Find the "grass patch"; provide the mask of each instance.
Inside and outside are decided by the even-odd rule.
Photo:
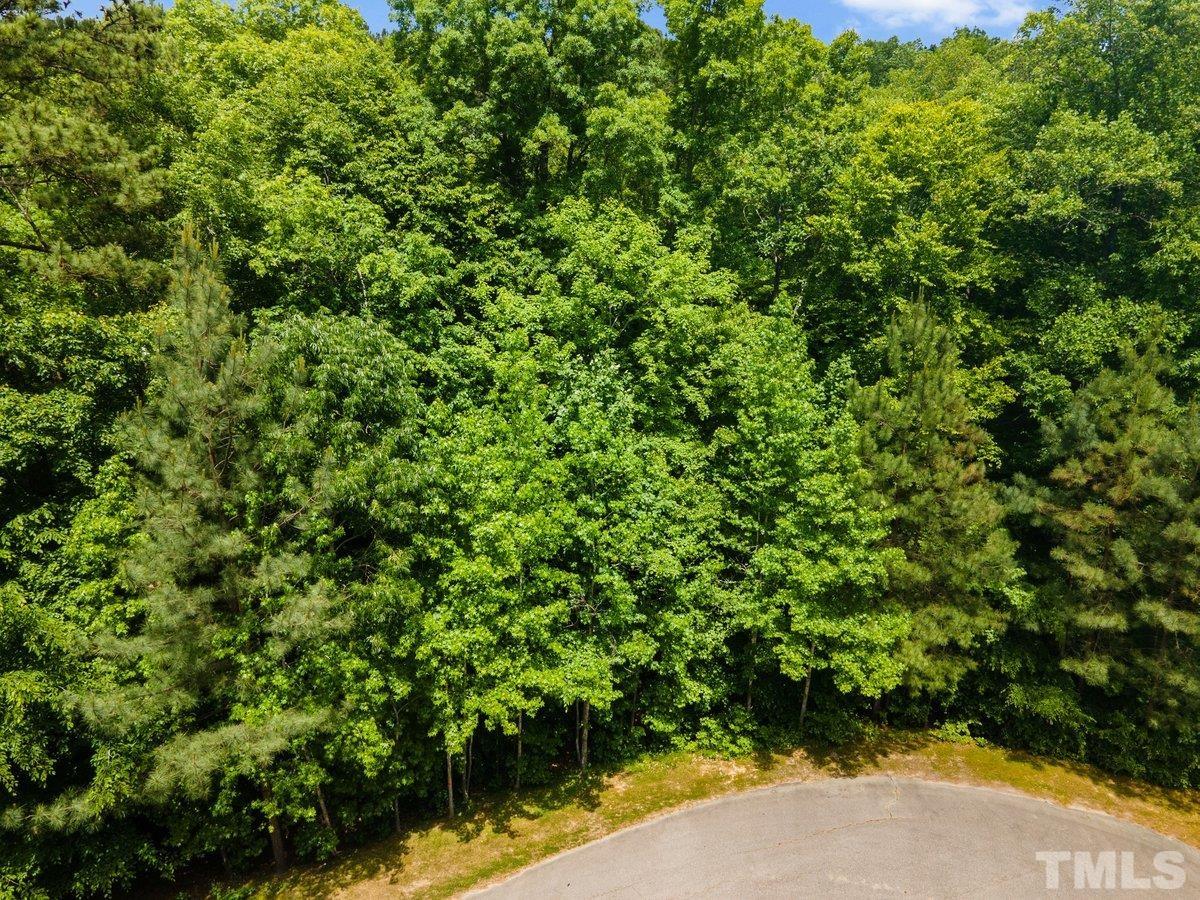
[[[258,897],[447,897],[490,882],[537,861],[651,817],[732,792],[779,783],[882,773],[1015,790],[1066,805],[1113,814],[1200,847],[1200,803],[1195,792],[1169,790],[1107,775],[1087,766],[1043,760],[1026,754],[964,742],[942,740],[932,734],[890,733],[828,752],[814,749],[758,753],[729,760],[685,752],[647,758],[621,768],[575,776],[553,786],[484,801],[454,821],[432,822],[320,866],[299,869],[278,880],[253,882],[246,893]]]

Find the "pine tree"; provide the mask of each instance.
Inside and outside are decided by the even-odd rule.
[[[159,266],[146,255],[161,248],[167,228],[155,213],[162,201],[163,170],[159,169],[144,97],[139,94],[157,55],[157,35],[162,13],[156,6],[131,0],[116,0],[95,20],[69,16],[62,0],[8,0],[0,10],[0,150],[0,250],[11,251],[3,262],[16,261],[57,283],[84,283],[92,300],[111,307],[121,294],[149,286]]]
[[[1120,369],[1106,369],[1076,392],[1061,421],[1046,423],[1045,438],[1048,458],[1053,466],[1042,485],[1023,479],[1022,506],[1049,535],[1053,578],[1041,593],[1042,615],[1058,644],[1059,666],[1071,675],[1104,724],[1119,730],[1124,719],[1153,734],[1172,727],[1194,730],[1200,704],[1200,409],[1182,406],[1164,380],[1173,364],[1154,341],[1141,352],[1127,345]]]
[[[1021,572],[1013,559],[1014,545],[1001,523],[1004,510],[986,476],[982,453],[989,438],[973,419],[954,340],[926,307],[915,305],[892,321],[887,333],[886,372],[873,386],[855,388],[852,406],[861,426],[861,456],[886,507],[889,531],[884,544],[903,553],[891,571],[891,589],[911,614],[911,629],[900,650],[905,683],[913,693],[948,694],[975,664],[971,653],[978,643],[1004,628],[1005,598],[1013,591]]]
[[[215,256],[202,249],[189,230],[184,236],[163,327],[151,365],[153,380],[145,402],[123,420],[120,444],[135,462],[135,500],[141,529],[126,571],[141,598],[142,612],[130,635],[109,637],[102,650],[136,675],[112,691],[91,697],[85,707],[100,734],[139,737],[148,742],[137,759],[146,772],[133,795],[147,804],[206,797],[219,779],[234,783],[241,775],[256,783],[277,866],[285,864],[282,826],[266,769],[298,737],[315,729],[327,712],[319,708],[275,707],[263,702],[269,671],[289,662],[289,652],[301,640],[323,634],[326,599],[318,582],[303,592],[312,560],[277,543],[280,519],[263,510],[265,445],[262,424],[261,360],[252,353],[217,274]]]
[[[64,526],[98,465],[112,452],[102,439],[116,415],[129,407],[146,382],[141,350],[142,312],[162,295],[163,259],[168,253],[162,183],[145,85],[154,65],[160,10],[152,5],[119,0],[97,19],[71,18],[58,0],[11,0],[0,5],[0,530],[0,579],[11,576],[20,557],[35,557],[27,548],[52,549],[55,528]]]

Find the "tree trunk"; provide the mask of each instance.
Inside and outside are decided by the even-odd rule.
[[[522,753],[523,749],[523,711],[519,711],[518,716],[517,747],[516,763],[515,788],[519,791],[521,782]]]
[[[580,762],[581,770],[586,770],[588,763],[588,743],[590,708],[590,701],[584,701],[583,708],[582,736]]]
[[[755,650],[757,643],[758,636],[756,630],[751,633],[750,669],[749,673],[746,693],[745,708],[748,713],[752,708],[752,693],[754,681],[755,655],[756,656]]]
[[[574,704],[574,739],[577,762],[581,761],[580,742],[580,723],[579,702],[577,699]]]
[[[392,702],[393,712],[393,751],[398,750],[400,743],[400,718],[399,711],[394,701]],[[396,833],[400,833],[401,827],[399,805],[398,798],[394,798],[393,802],[394,824]]]
[[[799,722],[800,729],[803,730],[808,704],[813,671],[810,666],[806,676]]]
[[[779,296],[781,286],[782,264],[782,255],[777,247],[772,254],[773,271],[772,276],[772,287],[770,299],[772,305]],[[775,209],[775,234],[779,234],[782,226],[783,210],[778,204]]]
[[[333,832],[336,839],[337,831],[333,824],[323,793],[320,783],[318,782],[315,788],[315,793],[322,824],[326,828]],[[307,760],[315,766],[316,765],[311,752],[305,749],[304,754]]]
[[[453,776],[452,767],[452,755],[448,749],[446,752],[446,777],[447,781],[448,811],[448,815],[451,819],[455,817]]]
[[[336,834],[336,830],[331,818],[327,805],[324,798],[322,789],[318,783],[316,790],[316,795],[323,825]]]
[[[282,874],[287,869],[287,861],[281,825],[277,815],[271,812],[268,816],[268,827],[275,870],[277,874]],[[269,807],[272,803],[272,793],[269,786],[264,784],[262,790],[264,800]]]
[[[463,788],[464,802],[469,805],[470,786],[473,763],[473,743],[474,733],[472,733],[468,740],[466,756],[464,762],[464,783]]]

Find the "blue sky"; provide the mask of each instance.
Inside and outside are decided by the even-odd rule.
[[[934,42],[960,26],[977,26],[999,36],[1011,36],[1031,7],[1046,5],[1045,0],[765,0],[768,12],[794,17],[811,24],[817,37],[827,41],[851,27],[864,36],[882,38],[897,35],[904,39],[919,38]],[[388,0],[343,0],[361,11],[369,25],[376,30],[388,26]],[[70,7],[85,14],[93,14],[101,4],[101,0],[73,0]],[[646,18],[656,24],[661,23],[661,15],[653,11]]]
[[[896,35],[905,40],[919,38],[929,42],[936,41],[961,26],[976,26],[1002,37],[1012,36],[1029,10],[1050,5],[1043,0],[914,0],[764,0],[767,12],[799,19],[812,25],[815,35],[826,41],[851,28],[864,37],[885,38]]]

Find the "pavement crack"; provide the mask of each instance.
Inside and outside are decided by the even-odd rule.
[[[814,837],[865,825],[882,823],[894,821],[905,821],[909,817],[898,817],[890,814],[886,817],[874,818],[865,820],[857,821],[827,828],[807,833],[804,837]],[[793,841],[779,843],[792,843]]]
[[[900,799],[900,786],[889,772],[886,776],[892,787],[892,797],[884,803],[884,809],[888,814],[889,818],[896,818],[893,811],[898,806]]]

